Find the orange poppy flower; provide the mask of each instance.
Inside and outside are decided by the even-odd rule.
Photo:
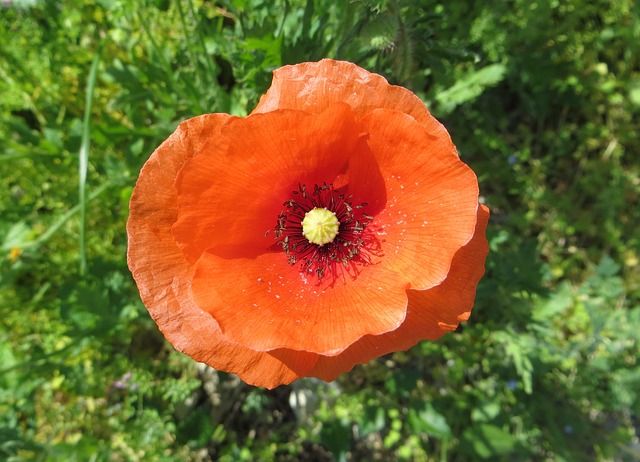
[[[485,236],[489,210],[478,202],[477,176],[461,161],[447,132],[413,93],[353,64],[327,59],[276,69],[272,86],[249,116],[242,118],[213,113],[186,120],[154,153],[142,169],[130,203],[128,263],[146,306],[168,340],[180,351],[219,370],[237,374],[247,383],[270,388],[310,375],[327,381],[380,355],[409,348],[423,339],[435,340],[468,319],[488,249]]]

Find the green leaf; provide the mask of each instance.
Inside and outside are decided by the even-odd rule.
[[[492,420],[500,414],[501,408],[497,402],[493,401],[484,401],[480,406],[473,409],[471,417],[472,421],[477,422],[488,422]]]
[[[367,435],[381,431],[385,425],[385,413],[383,407],[373,406],[367,406],[365,409],[365,413],[359,427],[361,437],[366,437]]]
[[[340,420],[333,420],[323,424],[320,434],[322,443],[336,456],[341,459],[349,448],[351,443],[351,430],[350,425]]]
[[[476,427],[470,427],[463,433],[462,438],[471,448],[474,455],[484,459],[497,456],[505,455],[513,451],[516,445],[517,441],[511,434],[496,426],[488,424],[481,424]]]
[[[443,439],[452,437],[451,429],[443,415],[436,411],[430,403],[426,403],[424,407],[420,410],[412,409],[409,410],[407,417],[410,428],[417,433],[424,433],[433,437]]]
[[[506,66],[502,64],[492,64],[481,69],[470,73],[460,79],[451,87],[436,94],[436,100],[438,104],[438,113],[443,115],[451,112],[458,106],[474,100],[483,93],[487,87],[494,86],[503,80],[506,70]]]
[[[2,241],[2,251],[8,251],[14,248],[18,248],[22,247],[27,240],[31,230],[24,222],[15,222],[9,229]]]
[[[0,375],[0,386],[4,389],[12,389],[18,385],[18,378],[17,371],[12,369],[17,363],[16,359],[10,344],[7,342],[0,342],[0,367],[3,371],[4,369],[8,370]]]
[[[605,255],[600,261],[596,269],[596,274],[601,277],[610,277],[618,274],[620,269],[620,265],[615,262],[609,255]]]
[[[548,300],[542,299],[537,303],[535,304],[533,312],[533,319],[537,321],[545,321],[550,320],[565,313],[571,306],[573,302],[573,297],[571,285],[569,282],[564,282],[559,287],[556,293],[551,296]]]

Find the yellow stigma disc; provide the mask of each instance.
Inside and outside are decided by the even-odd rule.
[[[306,213],[302,222],[303,234],[310,243],[316,244],[321,246],[332,242],[338,234],[340,223],[335,213],[325,208],[314,208]]]

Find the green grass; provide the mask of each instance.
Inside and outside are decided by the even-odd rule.
[[[640,265],[639,261],[640,143],[640,18],[632,1],[511,2],[509,7],[488,3],[375,0],[340,2],[325,0],[136,1],[13,2],[0,10],[0,460],[314,460],[507,460],[639,460],[640,376]],[[463,159],[477,172],[484,201],[493,209],[488,234],[491,250],[471,320],[455,333],[355,368],[331,385],[307,379],[269,392],[242,385],[235,377],[203,368],[171,349],[145,310],[126,266],[126,224],[129,198],[141,165],[182,119],[208,112],[249,113],[269,84],[274,67],[324,57],[348,59],[416,92],[448,128]]]

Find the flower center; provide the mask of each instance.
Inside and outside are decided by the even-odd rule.
[[[357,265],[370,263],[363,232],[373,218],[364,212],[365,203],[355,206],[350,203],[351,196],[346,197],[334,189],[332,185],[325,184],[321,186],[315,186],[312,193],[308,193],[305,185],[300,185],[298,190],[292,192],[292,198],[284,202],[285,209],[279,214],[275,234],[277,243],[284,251],[290,264],[294,265],[300,262],[302,272],[306,274],[316,274],[320,280],[329,271],[336,277],[338,269],[356,270]]]
[[[334,238],[338,235],[340,223],[337,218],[335,213],[325,208],[314,208],[307,212],[302,222],[302,232],[309,242],[321,246],[333,242]]]

